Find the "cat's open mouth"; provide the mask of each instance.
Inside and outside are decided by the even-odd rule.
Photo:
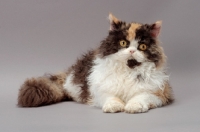
[[[136,61],[138,60],[133,59],[129,59],[127,62],[127,66],[130,68],[135,68],[136,66],[140,66],[141,64],[141,62]]]

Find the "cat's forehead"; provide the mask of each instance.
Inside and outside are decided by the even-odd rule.
[[[128,30],[127,31],[128,35],[127,36],[127,40],[131,41],[131,40],[135,39],[136,35],[136,30],[140,28],[142,25],[143,24],[137,23],[130,23],[130,26]]]

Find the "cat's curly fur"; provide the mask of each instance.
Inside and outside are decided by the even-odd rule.
[[[97,49],[89,51],[80,58],[77,61],[74,65],[69,68],[69,70],[59,74],[51,75],[45,75],[37,78],[27,79],[21,87],[18,96],[18,105],[24,107],[36,107],[55,103],[66,100],[71,100],[91,105],[102,108],[103,111],[111,113],[124,111],[128,113],[136,113],[145,112],[150,109],[162,106],[171,103],[173,100],[172,90],[168,82],[169,77],[165,72],[165,63],[166,57],[159,43],[158,38],[161,26],[161,20],[153,24],[129,23],[124,22],[118,19],[110,13],[109,17],[110,23],[110,28],[108,36],[103,40]]]

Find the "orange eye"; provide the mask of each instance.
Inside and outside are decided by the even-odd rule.
[[[120,43],[120,44],[122,47],[126,47],[127,46],[127,42],[125,40],[121,40]]]
[[[139,47],[139,49],[143,51],[147,49],[147,48],[146,44],[140,44]]]

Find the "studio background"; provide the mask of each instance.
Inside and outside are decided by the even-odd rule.
[[[86,0],[9,0],[1,0],[0,5],[0,95],[0,131],[9,132],[55,131],[86,132],[99,132],[106,131],[111,132],[146,131],[179,132],[177,131],[187,132],[196,132],[200,130],[200,117],[199,113],[200,105],[200,87],[199,67],[200,63],[200,25],[199,27],[200,19],[200,1],[196,0],[170,0],[166,1],[154,0],[149,1],[145,0],[123,0],[125,1],[109,0],[94,1]],[[48,73],[55,73],[66,69],[74,63],[78,57],[92,48],[96,48],[99,44],[107,35],[109,27],[108,16],[109,12],[111,12],[120,19],[129,22],[135,21],[145,23],[153,23],[158,20],[162,20],[163,24],[160,36],[165,53],[168,57],[168,72],[170,75],[170,82],[173,88],[176,101],[168,106],[151,110],[149,112],[141,114],[128,114],[124,113],[110,114],[103,113],[102,110],[73,102],[65,102],[48,106],[36,108],[21,108],[17,107],[17,97],[20,86],[26,78],[35,77]]]

